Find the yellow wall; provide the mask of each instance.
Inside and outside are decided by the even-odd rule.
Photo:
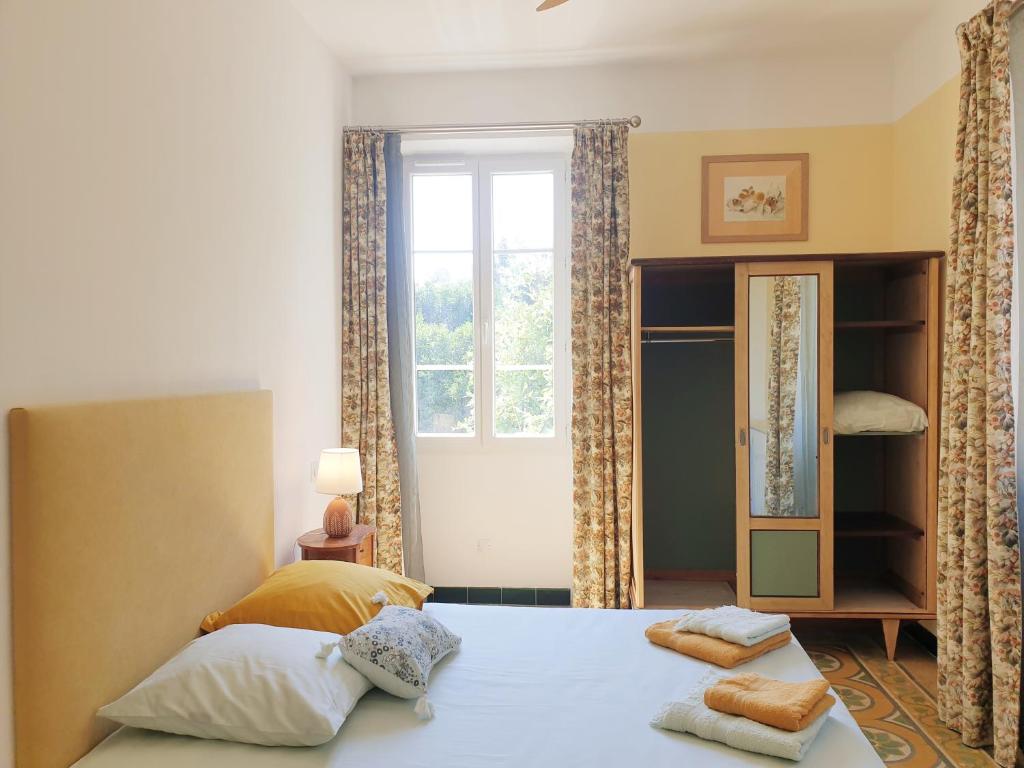
[[[778,254],[908,250],[946,250],[958,102],[958,78],[954,78],[904,117],[892,124],[835,127],[703,132],[635,133],[630,137],[631,255],[634,259],[747,254]],[[700,243],[701,187],[701,159],[702,155],[806,152],[810,154],[809,238],[806,242],[707,244]]]
[[[929,249],[944,250],[948,249],[956,134],[959,104],[959,78],[953,78],[893,125],[893,249]]]
[[[635,133],[630,137],[631,249],[632,258],[651,258],[765,253],[776,254],[886,250],[890,241],[892,208],[890,162],[892,131],[889,125],[703,132]],[[810,154],[810,181],[809,238],[806,242],[701,244],[701,159],[702,155],[806,152]]]

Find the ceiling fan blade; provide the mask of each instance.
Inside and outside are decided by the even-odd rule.
[[[536,11],[540,12],[548,10],[554,8],[563,4],[569,0],[544,0],[536,9]]]

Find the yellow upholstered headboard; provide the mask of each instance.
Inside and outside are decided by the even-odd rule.
[[[63,768],[76,760],[114,729],[94,715],[97,708],[129,690],[195,636],[204,614],[231,604],[265,579],[273,564],[272,397],[269,391],[12,410],[9,414],[15,733],[18,768]]]

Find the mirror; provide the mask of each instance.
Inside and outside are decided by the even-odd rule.
[[[818,517],[818,295],[818,276],[798,276],[754,276],[749,279],[749,356],[748,360],[749,420],[750,509],[752,516],[789,517]]]

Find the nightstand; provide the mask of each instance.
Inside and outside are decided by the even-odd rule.
[[[370,566],[374,566],[375,540],[375,526],[356,524],[348,537],[340,538],[328,537],[322,528],[304,534],[298,538],[297,543],[301,550],[301,560],[334,560],[351,562]]]

